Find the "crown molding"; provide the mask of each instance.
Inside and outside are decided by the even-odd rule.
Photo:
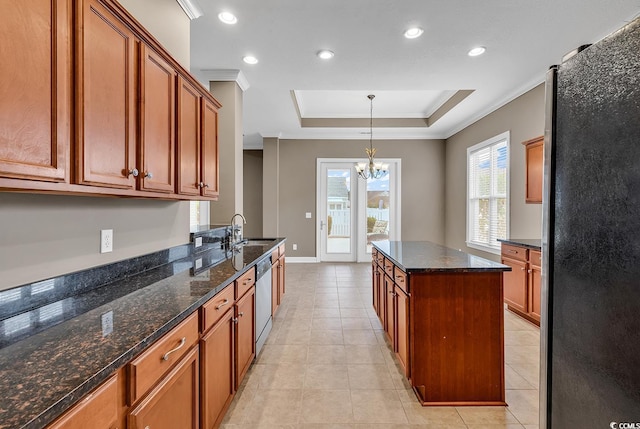
[[[246,91],[250,86],[250,85],[246,77],[242,71],[237,69],[202,69],[193,72],[206,88],[211,81],[217,82],[222,81],[235,81],[242,91]]]

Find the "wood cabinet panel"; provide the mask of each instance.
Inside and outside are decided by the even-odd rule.
[[[279,294],[280,300],[281,302],[282,298],[285,294],[285,260],[284,251],[281,247],[281,255],[279,259],[278,273],[279,279]]]
[[[47,426],[48,429],[85,429],[90,427],[96,429],[113,429],[117,427],[118,423],[118,411],[120,404],[120,397],[118,394],[118,373],[109,379],[91,393],[85,397],[51,425]]]
[[[372,304],[376,313],[380,318],[380,275],[377,269],[377,263],[376,265],[375,254],[372,261]]]
[[[78,0],[77,18],[79,23],[76,29],[76,118],[75,183],[89,185],[135,190],[136,180],[132,173],[136,168],[136,133],[135,50],[137,41],[133,33],[98,0]]]
[[[128,429],[199,429],[199,349],[197,345],[181,360],[161,382],[157,387],[153,389],[145,399],[129,413],[128,424]]]
[[[272,290],[271,294],[272,298],[272,316],[275,315],[279,307],[281,300],[279,289],[279,272],[278,268],[279,266],[279,262],[276,258],[275,261],[272,265],[271,276],[271,286]]]
[[[527,299],[528,297],[526,284],[527,280],[527,266],[526,262],[516,260],[502,257],[502,263],[511,267],[512,271],[504,272],[504,282],[503,286],[504,290],[504,301],[509,305],[523,312],[527,312]]]
[[[524,142],[526,155],[526,188],[525,199],[526,203],[542,203],[543,172],[544,166],[544,156],[543,152],[544,144],[544,137],[542,136]]]
[[[235,388],[237,389],[242,381],[255,356],[255,322],[254,318],[255,312],[255,287],[251,287],[251,289],[237,302],[235,310],[236,312],[235,316],[237,320],[235,343]]]
[[[393,350],[395,350],[395,315],[394,282],[389,276],[385,275],[384,278],[384,291],[385,323],[384,328]]]
[[[3,3],[0,18],[0,49],[3,59],[0,63],[0,149],[0,177],[62,182],[67,181],[69,174],[70,100],[71,78],[71,0],[45,0],[31,1],[9,0]]]
[[[201,175],[200,164],[200,154],[201,142],[200,138],[201,98],[199,91],[181,76],[178,76],[177,113],[176,117],[177,135],[177,192],[184,195],[200,196],[200,179]]]
[[[140,44],[140,71],[139,75],[140,99],[140,117],[139,121],[140,133],[139,153],[141,169],[140,176],[140,189],[159,192],[174,193],[175,143],[175,103],[176,71],[167,61],[146,45]]]
[[[529,300],[528,312],[530,316],[539,323],[541,318],[541,252],[537,251],[530,251],[530,263],[528,273],[528,278]]]
[[[157,383],[166,372],[197,342],[199,337],[197,312],[195,312],[159,340],[129,364],[130,389],[129,400],[129,405],[133,404],[148,391],[150,387]]]
[[[395,309],[396,341],[396,348],[395,353],[404,371],[406,377],[410,377],[409,352],[409,297],[399,285],[396,285],[394,289],[395,293],[394,297],[395,301]]]
[[[218,137],[218,106],[207,99],[202,98],[202,122],[201,137],[202,141],[201,164],[201,178],[202,184],[201,191],[203,196],[215,199],[219,196],[219,160]]]
[[[218,427],[235,393],[234,376],[234,331],[235,323],[233,307],[230,307],[206,335],[201,339],[201,413],[202,429],[210,429]]]

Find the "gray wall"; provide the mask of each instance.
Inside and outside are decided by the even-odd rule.
[[[245,150],[243,153],[243,189],[243,207],[244,213],[247,223],[244,227],[244,237],[261,237],[263,233],[263,150]]]
[[[287,236],[287,255],[293,257],[316,257],[316,158],[363,158],[368,141],[354,140],[286,140],[268,141],[265,145],[265,182],[277,186],[277,198],[266,198],[266,192],[273,196],[273,190],[265,189],[264,208],[265,212],[277,213],[277,235]],[[443,140],[375,140],[374,145],[378,151],[376,156],[382,158],[400,158],[402,163],[402,218],[402,239],[407,240],[428,240],[443,244],[445,239],[444,184],[445,146]],[[272,227],[265,222],[265,234],[273,234]],[[277,170],[277,175],[266,176],[268,170]],[[305,212],[312,212],[313,219],[305,219]],[[291,248],[295,242],[298,246],[298,251]]]
[[[189,222],[189,203],[157,201],[153,200],[14,194],[0,192],[0,290],[50,277],[147,253],[188,242]],[[120,0],[142,24],[146,26],[155,36],[185,68],[189,69],[189,20],[175,0]],[[114,229],[114,252],[99,254],[99,238],[101,229]]]
[[[541,238],[542,215],[541,204],[525,204],[525,151],[522,142],[544,134],[544,85],[540,85],[531,90],[447,139],[446,148],[446,196],[445,200],[446,220],[446,246],[454,248],[495,260],[499,260],[499,256],[469,248],[465,245],[466,235],[466,152],[467,148],[506,131],[510,131],[510,238]]]

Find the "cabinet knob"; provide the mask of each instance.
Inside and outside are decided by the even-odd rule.
[[[240,312],[239,315],[239,317],[243,317],[244,313],[245,312]]]
[[[238,324],[239,323],[239,319],[237,318],[233,318],[232,320],[234,324]]]
[[[203,182],[199,182],[198,185],[199,188],[208,188],[209,186],[209,185]]]
[[[152,179],[153,177],[153,176],[152,172],[145,172],[144,174],[144,178]]]
[[[136,177],[140,174],[139,173],[138,169],[134,168],[132,169],[130,169],[127,173],[127,177],[132,175],[132,176]]]
[[[532,273],[532,270],[530,269],[526,271],[529,273]]]
[[[526,269],[521,267],[521,271],[526,271],[524,270]]]

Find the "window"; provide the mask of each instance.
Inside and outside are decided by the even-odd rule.
[[[190,201],[190,227],[201,225],[209,225],[209,201]]]
[[[467,149],[467,177],[468,181],[467,194],[467,246],[488,252],[500,254],[500,244],[496,239],[501,238],[506,238],[509,224],[509,208],[508,189],[509,177],[508,173],[509,159],[509,131]]]

